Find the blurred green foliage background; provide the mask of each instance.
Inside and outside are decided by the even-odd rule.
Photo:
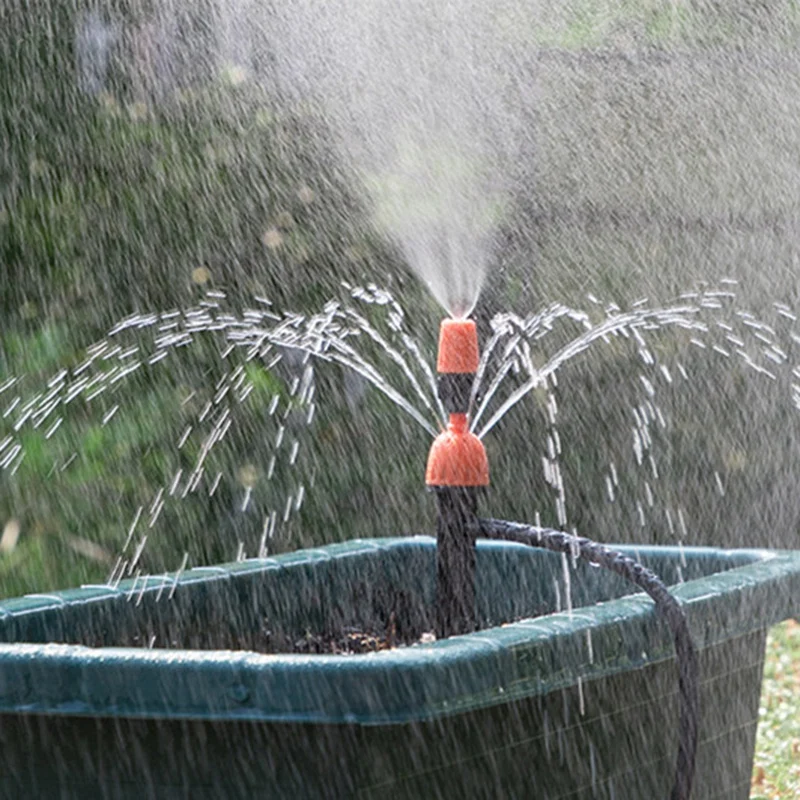
[[[147,1],[9,0],[0,10],[0,377],[23,376],[21,393],[35,395],[59,369],[74,367],[117,320],[134,312],[192,306],[208,288],[225,290],[234,309],[263,294],[281,308],[309,312],[342,293],[341,280],[389,287],[407,310],[410,326],[431,358],[440,312],[391,246],[375,234],[356,179],[332,151],[323,119],[269,82],[269,59],[252,67],[262,80],[213,59],[214,0],[191,2],[177,17],[180,39],[194,43],[167,91],[135,56],[157,14]],[[547,25],[509,31],[531,49],[539,101],[521,154],[531,165],[498,236],[496,260],[476,314],[483,334],[494,312],[511,308],[524,314],[554,299],[584,305],[588,291],[624,305],[646,295],[662,301],[706,278],[736,276],[755,310],[797,300],[796,267],[796,138],[787,122],[798,100],[791,60],[799,39],[797,7],[792,1],[742,15],[739,4],[689,3],[642,2],[575,4]],[[211,335],[165,369],[142,370],[93,410],[75,410],[52,441],[36,430],[24,434],[26,457],[16,475],[0,472],[0,528],[8,533],[0,553],[0,596],[106,579],[134,517],[188,457],[174,446],[200,398],[212,391],[219,367],[218,344]],[[738,366],[711,361],[696,366],[694,384],[660,398],[673,426],[664,441],[660,503],[686,509],[686,543],[796,545],[797,424],[786,387],[766,393]],[[354,536],[432,531],[433,508],[421,485],[428,438],[378,394],[353,385],[338,369],[319,369],[318,416],[304,436],[299,480],[308,486],[307,501],[272,545],[284,549]],[[675,535],[656,511],[640,526],[635,500],[608,503],[604,485],[609,462],[631,462],[631,406],[639,396],[635,349],[613,346],[566,369],[558,389],[570,525],[603,540],[671,541]],[[279,506],[294,475],[265,480],[273,435],[263,410],[287,376],[262,364],[252,399],[216,458],[225,477],[217,496],[168,508],[150,535],[140,566],[147,571],[175,568],[187,551],[193,564],[232,559],[243,541],[252,556],[266,509]],[[493,515],[555,522],[540,463],[547,441],[542,397],[535,397],[501,424],[488,442],[494,478],[488,507]],[[115,30],[101,89],[82,86],[76,33],[89,14]],[[654,348],[666,358],[681,358],[690,348],[687,337],[668,334]],[[728,57],[749,48],[758,55],[745,76]],[[249,481],[258,500],[246,514],[237,511]],[[642,493],[636,470],[621,476],[632,498]],[[787,107],[752,106],[759,96],[778,93]],[[99,422],[116,401],[124,406],[107,427]],[[765,144],[755,154],[738,144],[754,141],[756,132]],[[640,61],[626,57],[630,41],[644,53]],[[719,494],[713,472],[720,471],[728,492]],[[670,69],[692,80],[682,88]],[[710,99],[696,89],[713,85]],[[665,86],[679,86],[664,102]]]

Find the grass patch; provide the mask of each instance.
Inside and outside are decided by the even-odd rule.
[[[773,628],[769,633],[759,715],[759,723],[755,754],[751,797],[755,800],[787,799],[800,797],[800,624],[793,619]]]

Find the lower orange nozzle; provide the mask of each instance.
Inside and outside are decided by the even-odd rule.
[[[466,414],[451,414],[448,429],[439,435],[433,442],[428,457],[425,480],[428,487],[482,487],[489,485],[489,474],[488,461],[483,443],[477,436],[469,431]]]

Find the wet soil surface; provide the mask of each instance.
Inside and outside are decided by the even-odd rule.
[[[284,632],[274,631],[266,621],[259,631],[243,632],[220,630],[189,630],[134,633],[120,637],[111,642],[92,642],[93,646],[143,647],[152,648],[250,651],[265,654],[329,654],[352,655],[368,653],[435,641],[435,634],[401,627],[392,616],[384,628],[376,627],[343,626],[336,630],[317,632],[309,630],[300,635],[288,635]]]

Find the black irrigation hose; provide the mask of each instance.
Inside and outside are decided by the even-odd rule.
[[[683,609],[664,584],[654,573],[623,554],[588,539],[553,530],[523,524],[490,519],[479,520],[479,536],[489,539],[497,539],[517,542],[569,555],[574,555],[612,571],[635,584],[647,593],[653,600],[659,613],[664,617],[673,635],[679,670],[679,693],[681,701],[678,750],[674,783],[669,800],[689,800],[694,776],[698,734],[699,688],[699,675],[697,654]]]

